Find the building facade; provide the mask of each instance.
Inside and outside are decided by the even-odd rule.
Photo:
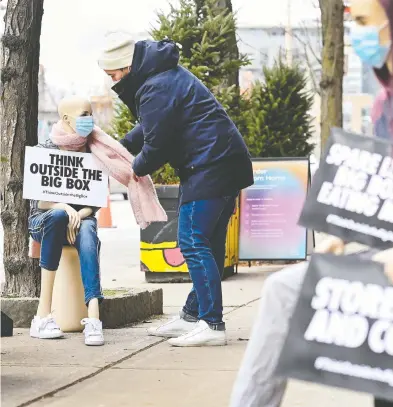
[[[370,114],[373,99],[380,89],[371,69],[361,62],[354,52],[349,42],[350,23],[345,24],[345,72],[343,84],[343,125],[345,129],[368,135],[372,135],[372,128]],[[285,60],[287,53],[287,45],[288,33],[284,27],[264,26],[258,27],[239,27],[237,32],[238,36],[238,46],[240,52],[247,55],[251,62],[249,66],[241,68],[239,80],[241,88],[246,91],[256,80],[264,81],[263,67],[272,67],[275,61],[280,57]],[[317,90],[321,77],[321,58],[322,48],[321,27],[316,23],[312,23],[299,27],[291,27],[291,51],[292,61],[301,65],[308,74],[310,89]],[[316,154],[319,152],[320,106],[320,99],[316,91],[313,109],[311,113],[314,118],[315,137],[313,141],[317,144]]]

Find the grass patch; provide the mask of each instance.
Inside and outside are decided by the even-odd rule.
[[[129,291],[127,290],[103,290],[103,293],[104,297],[111,297],[125,294]]]

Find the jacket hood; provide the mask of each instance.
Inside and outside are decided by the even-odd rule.
[[[137,43],[131,69],[131,73],[136,79],[146,80],[149,76],[163,72],[176,67],[179,62],[179,52],[174,42],[167,40],[162,41],[141,41]]]
[[[135,49],[130,72],[120,81],[115,85],[112,88],[126,104],[130,107],[131,100],[135,98],[135,95],[138,90],[149,77],[167,71],[176,67],[179,62],[179,52],[175,43],[169,40],[157,41],[147,41],[140,41],[135,44]]]

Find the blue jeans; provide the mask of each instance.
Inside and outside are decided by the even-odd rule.
[[[179,228],[178,232],[179,246],[186,261],[193,284],[193,288],[190,293],[183,309],[183,317],[187,320],[205,320],[211,328],[218,330],[224,330],[221,279],[224,271],[226,238],[228,224],[235,208],[236,196],[230,196],[198,201],[193,201],[182,205],[179,212]]]
[[[56,271],[59,265],[63,246],[68,244],[66,237],[67,228],[69,221],[67,213],[63,210],[56,210],[58,209],[37,213],[29,218],[29,232],[33,239],[41,244],[40,266],[51,271]],[[85,303],[88,304],[91,299],[97,298],[100,302],[103,298],[100,281],[100,270],[99,265],[100,241],[97,234],[97,220],[93,217],[89,217],[82,220],[80,229],[74,245],[78,252],[80,261],[81,273],[85,294]]]

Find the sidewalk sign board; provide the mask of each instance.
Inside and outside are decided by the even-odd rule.
[[[239,260],[251,261],[262,260],[305,260],[314,247],[314,236],[312,231],[308,231],[303,227],[297,224],[307,193],[310,182],[310,164],[308,158],[273,158],[271,159],[253,159],[254,185],[242,191],[240,197]]]
[[[91,154],[34,147],[26,147],[23,188],[23,198],[37,200],[100,207],[107,207],[108,183],[108,175],[101,170]]]

